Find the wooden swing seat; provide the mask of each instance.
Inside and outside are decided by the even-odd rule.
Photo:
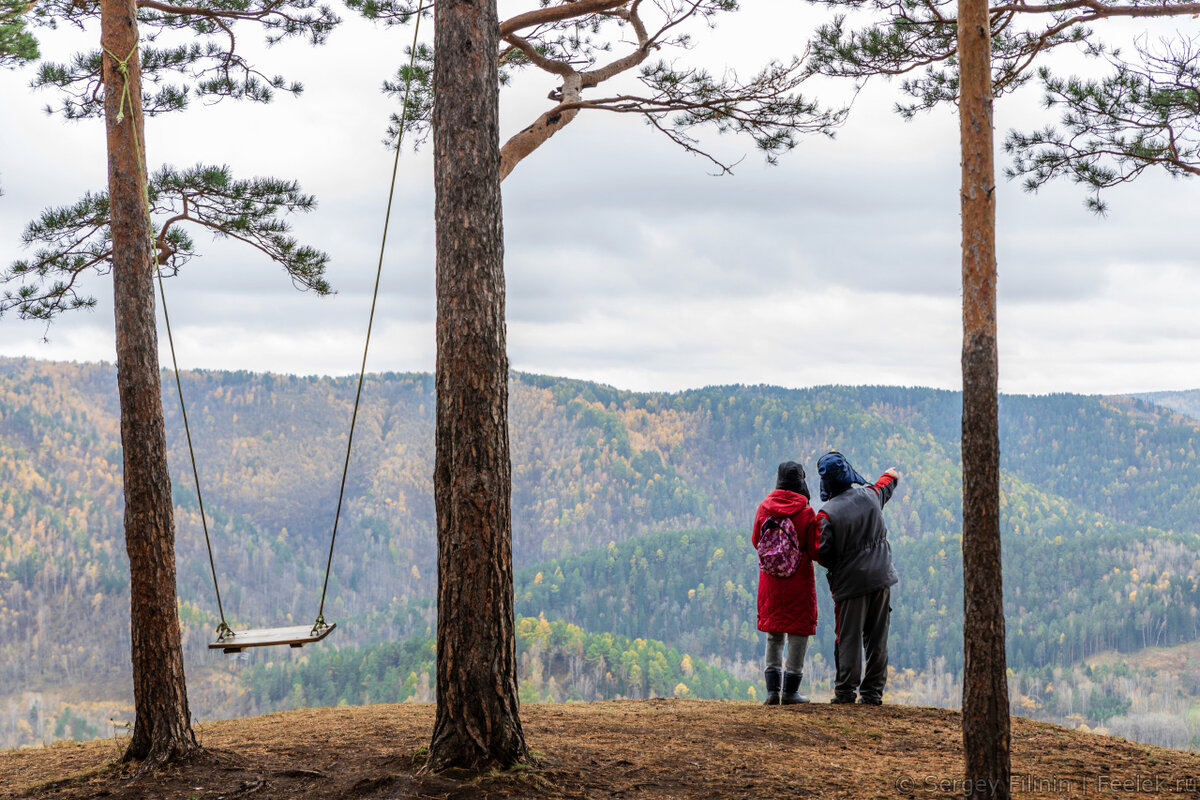
[[[336,626],[336,622],[325,626],[316,631],[310,625],[257,629],[230,633],[209,643],[209,649],[220,649],[227,654],[240,652],[246,648],[285,645],[296,648],[324,639]]]

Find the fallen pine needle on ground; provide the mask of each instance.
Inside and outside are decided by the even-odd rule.
[[[386,705],[309,709],[198,725],[197,735],[210,757],[153,775],[134,776],[134,767],[118,764],[124,740],[109,739],[0,753],[0,797],[43,800],[184,798],[188,800],[359,798],[640,798],[651,800],[727,798],[946,798],[963,795],[960,714],[950,710],[901,706],[835,706],[820,704],[768,708],[750,702],[663,700],[522,706],[522,720],[535,764],[481,775],[429,775],[421,772],[435,714],[432,705]],[[1200,754],[1162,749],[1017,718],[1013,720],[1013,795],[1022,798],[1200,798]]]

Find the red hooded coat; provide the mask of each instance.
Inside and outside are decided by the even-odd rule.
[[[815,634],[817,622],[817,603],[813,564],[813,557],[817,551],[820,527],[816,516],[804,495],[777,488],[767,496],[758,508],[752,534],[752,544],[757,548],[761,525],[770,516],[786,516],[791,518],[799,538],[802,551],[796,572],[788,578],[778,578],[760,572],[757,597],[758,630],[770,633],[785,633],[810,636]]]

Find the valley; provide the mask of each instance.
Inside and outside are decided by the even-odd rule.
[[[673,394],[633,393],[580,381],[517,373],[510,384],[517,617],[521,618],[522,697],[526,702],[678,696],[747,699],[760,690],[761,635],[755,631],[755,561],[747,540],[754,507],[773,484],[776,463],[798,458],[812,471],[821,452],[837,447],[866,475],[896,464],[904,478],[886,514],[901,580],[893,601],[891,702],[955,707],[961,666],[961,588],[957,394],[899,387],[712,387]],[[1138,398],[1050,395],[1001,398],[1005,594],[1014,713],[1177,747],[1200,747],[1194,688],[1171,660],[1146,668],[1130,653],[1171,652],[1200,640],[1200,420]],[[0,683],[0,746],[117,734],[129,720],[127,568],[123,542],[115,375],[111,366],[0,359]],[[218,618],[174,387],[164,387],[175,502],[181,609],[193,713],[205,721],[306,705],[431,699],[428,650],[433,628],[432,382],[426,374],[368,376],[325,614],[339,626],[324,646],[226,656],[206,648]],[[309,623],[316,612],[353,393],[351,379],[205,371],[183,373],[215,559],[228,618],[236,628]],[[806,668],[806,692],[827,692],[832,642],[828,596],[819,577],[822,622]]]

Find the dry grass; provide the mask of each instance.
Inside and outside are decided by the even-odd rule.
[[[418,774],[434,718],[432,706],[397,705],[307,710],[208,724],[198,732],[204,746],[217,757],[157,776],[133,778],[115,763],[119,750],[113,739],[0,754],[0,795],[18,798],[184,798],[191,800],[226,798],[633,798],[839,798],[948,797],[960,794],[961,746],[958,714],[947,710],[896,706],[873,707],[824,705],[766,708],[748,703],[654,700],[650,701],[525,706],[522,711],[528,743],[540,762],[534,767],[461,780]],[[1087,797],[1200,797],[1200,755],[1139,745],[1021,719],[1014,721],[1013,760],[1016,796],[1034,798]]]

